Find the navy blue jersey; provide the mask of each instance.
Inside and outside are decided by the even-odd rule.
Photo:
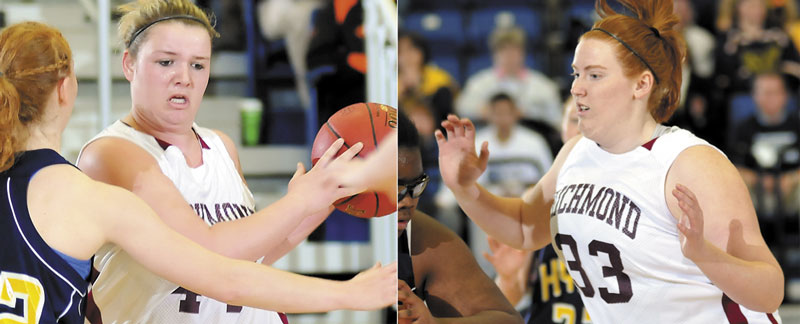
[[[591,323],[588,315],[584,309],[580,294],[576,289],[567,269],[550,244],[545,247],[533,253],[533,259],[529,278],[532,291],[532,301],[530,307],[522,313],[527,323],[567,323],[584,324]]]
[[[10,169],[0,174],[2,193],[0,200],[0,324],[21,323],[69,323],[82,324],[84,320],[85,297],[88,286],[87,280],[81,276],[43,240],[35,228],[30,218],[27,202],[27,192],[30,178],[42,168],[57,164],[70,164],[61,156],[51,149],[41,149],[22,153]]]

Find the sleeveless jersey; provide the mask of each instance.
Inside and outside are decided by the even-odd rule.
[[[94,266],[100,273],[90,289],[87,322],[92,323],[251,323],[280,324],[288,322],[284,314],[253,308],[228,305],[179,287],[149,271],[116,245],[108,244],[99,250],[95,258]],[[86,145],[102,137],[115,137],[125,139],[136,144],[150,154],[157,162],[162,172],[171,180],[187,202],[207,225],[243,218],[253,213],[255,206],[253,196],[242,180],[223,142],[214,131],[194,125],[193,129],[201,143],[203,164],[195,168],[189,167],[181,150],[150,135],[138,131],[118,120],[99,134]]]
[[[780,316],[751,311],[735,303],[710,281],[692,261],[684,257],[680,247],[677,223],[667,206],[664,189],[667,172],[680,153],[693,145],[711,145],[682,129],[659,126],[663,133],[648,143],[624,154],[612,154],[601,149],[595,142],[585,138],[580,139],[568,156],[558,175],[554,202],[551,211],[551,230],[554,246],[565,261],[576,286],[581,293],[593,323],[780,323]]]
[[[47,244],[34,227],[28,211],[27,195],[29,182],[33,175],[44,167],[59,164],[71,164],[55,151],[48,149],[41,149],[22,153],[11,168],[0,174],[2,182],[2,197],[0,201],[0,323],[53,323],[78,324],[83,322],[86,294],[88,287],[88,282]]]

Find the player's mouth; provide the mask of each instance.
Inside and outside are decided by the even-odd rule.
[[[174,95],[169,98],[168,103],[173,106],[179,107],[183,107],[188,106],[189,101],[187,97],[183,95]]]
[[[408,220],[402,220],[398,219],[398,227],[397,227],[399,231],[401,231],[405,230],[409,222]]]
[[[590,107],[585,105],[581,103],[578,103],[576,104],[577,108],[577,115],[580,117],[585,116],[588,112],[590,109]]]

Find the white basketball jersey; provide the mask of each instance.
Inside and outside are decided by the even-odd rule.
[[[147,270],[117,245],[107,244],[98,251],[94,260],[94,266],[99,272],[89,297],[87,323],[98,323],[97,318],[101,316],[103,324],[116,323],[255,323],[278,324],[287,323],[285,315],[271,311],[237,306],[230,306],[179,287]],[[204,222],[210,226],[218,222],[233,220],[245,217],[253,213],[255,208],[252,194],[243,182],[220,137],[211,130],[194,125],[194,129],[202,146],[202,165],[193,169],[188,166],[180,149],[117,121],[99,134],[86,145],[102,137],[119,137],[135,143],[154,157],[162,171],[171,180],[187,202]],[[92,313],[93,308],[100,313]]]
[[[669,210],[665,198],[665,183],[667,171],[680,153],[693,145],[711,145],[682,129],[659,126],[663,133],[652,141],[627,153],[615,154],[604,151],[595,142],[585,138],[579,140],[568,156],[558,175],[555,198],[551,211],[551,229],[554,246],[564,260],[594,324],[643,323],[781,323],[778,313],[768,314],[751,311],[735,303],[711,282],[692,261],[683,256],[680,246],[677,222]]]

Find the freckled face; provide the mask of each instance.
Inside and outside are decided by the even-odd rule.
[[[185,24],[181,22],[161,22],[149,28],[142,36],[147,37],[140,47],[136,57],[130,60],[128,77],[130,82],[134,108],[150,122],[159,125],[189,125],[193,122],[209,80],[209,70],[211,51],[211,40],[207,31],[201,26]]]

